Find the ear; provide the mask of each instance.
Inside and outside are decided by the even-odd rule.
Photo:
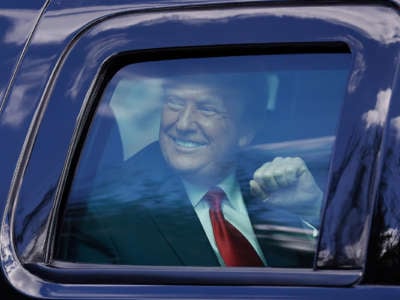
[[[253,139],[255,135],[255,133],[256,132],[247,130],[247,131],[240,136],[238,142],[238,146],[240,147],[244,147],[250,144]]]

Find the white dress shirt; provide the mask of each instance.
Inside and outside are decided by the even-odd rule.
[[[226,194],[226,199],[223,200],[221,206],[225,219],[238,229],[247,239],[253,247],[265,265],[267,265],[267,263],[256,238],[244,203],[239,184],[237,182],[234,174],[232,173],[216,186],[221,188]],[[184,181],[184,185],[189,198],[200,221],[203,227],[203,229],[221,265],[225,266],[216,244],[209,213],[209,206],[206,200],[202,200],[208,189],[194,185]]]

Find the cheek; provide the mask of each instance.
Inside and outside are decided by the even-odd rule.
[[[216,147],[223,148],[236,148],[238,145],[238,132],[235,126],[230,122],[222,122],[219,124],[210,124],[210,126],[204,127],[205,131],[209,137],[213,140]]]
[[[164,109],[161,116],[161,121],[160,123],[161,129],[169,126],[174,123],[174,120],[176,120],[176,113],[169,111]]]

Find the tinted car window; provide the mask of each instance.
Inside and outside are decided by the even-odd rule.
[[[59,229],[55,258],[71,262],[125,264],[135,265],[246,266],[311,267],[318,237],[319,219],[337,122],[344,96],[351,56],[347,53],[264,55],[181,59],[137,63],[124,66],[106,83],[84,142],[66,202],[63,221]]]

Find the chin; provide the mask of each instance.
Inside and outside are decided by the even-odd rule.
[[[179,174],[191,174],[196,173],[199,169],[200,167],[192,162],[193,161],[189,162],[186,163],[181,160],[168,160],[168,162],[171,168],[177,172]]]

